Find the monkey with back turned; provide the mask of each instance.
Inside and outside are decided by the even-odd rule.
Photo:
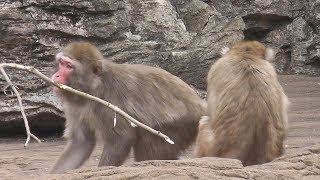
[[[282,154],[284,149],[283,142],[286,136],[288,126],[287,113],[288,99],[278,81],[276,72],[270,61],[274,60],[273,50],[256,41],[245,41],[234,44],[230,49],[224,49],[223,56],[213,64],[209,72],[207,80],[208,85],[207,88],[207,116],[202,117],[199,123],[199,133],[196,142],[196,157],[210,156],[239,159],[245,166],[269,162]]]

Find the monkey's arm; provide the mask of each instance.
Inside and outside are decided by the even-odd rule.
[[[68,141],[68,143],[65,150],[53,167],[51,170],[51,173],[63,173],[63,172],[77,168],[89,157],[92,152],[95,145],[95,139],[93,134],[85,133],[86,134],[85,139],[80,139],[76,137],[78,136],[71,137]]]

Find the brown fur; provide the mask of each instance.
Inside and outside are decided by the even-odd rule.
[[[245,166],[249,165],[265,163],[270,161],[279,156],[283,153],[283,144],[287,131],[287,107],[288,101],[281,86],[278,81],[276,72],[272,65],[264,59],[270,59],[272,55],[272,50],[267,48],[257,41],[250,41],[246,42],[241,42],[236,44],[212,66],[209,72],[207,81],[208,85],[207,91],[208,91],[207,101],[208,101],[207,113],[209,117],[205,118],[200,121],[199,132],[196,145],[196,153],[198,157],[207,156],[213,156],[227,158],[233,158],[241,160]]]
[[[58,173],[79,167],[89,156],[94,146],[97,137],[103,140],[104,146],[103,152],[98,166],[120,166],[125,160],[132,147],[134,151],[135,161],[158,159],[177,159],[180,153],[188,147],[196,139],[198,121],[205,110],[205,102],[187,84],[177,77],[161,69],[143,65],[121,64],[116,64],[110,61],[102,59],[99,51],[92,44],[79,42],[70,45],[62,52],[70,57],[80,61],[76,65],[75,71],[69,78],[68,84],[72,87],[101,98],[117,106],[141,122],[169,136],[176,143],[173,145],[168,143],[160,137],[154,135],[139,127],[134,128],[124,119],[119,115],[117,115],[117,126],[113,127],[114,112],[98,103],[91,101],[70,93],[65,93],[62,97],[66,118],[66,124],[65,135],[68,139],[68,144],[66,149],[55,165],[52,170],[53,173]],[[101,69],[99,73],[94,71],[95,68]]]
[[[104,59],[102,53],[93,45],[89,43],[82,43],[74,42],[72,43],[71,43],[64,48],[63,53],[73,59],[79,61],[83,63],[88,63],[95,64],[99,62],[99,60],[100,60]]]

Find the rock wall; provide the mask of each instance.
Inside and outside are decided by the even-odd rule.
[[[312,75],[320,75],[320,21],[319,17],[320,7],[320,2],[315,0],[302,1],[298,0],[246,0],[242,1],[234,0],[119,0],[78,0],[74,1],[62,0],[24,0],[20,1],[8,0],[0,0],[0,62],[12,62],[36,67],[48,76],[52,75],[54,54],[63,46],[71,41],[80,40],[86,40],[95,43],[107,58],[111,58],[117,63],[142,63],[163,68],[180,77],[188,83],[199,89],[205,89],[205,78],[209,67],[219,56],[219,52],[222,47],[243,39],[255,39],[261,41],[275,49],[277,60],[275,64],[279,73],[302,73]],[[24,105],[33,130],[42,130],[50,133],[63,128],[63,114],[58,100],[50,91],[48,85],[33,75],[15,70],[10,70],[9,74],[12,80],[19,88],[24,100]],[[6,96],[0,91],[0,135],[19,132],[25,132],[16,98]],[[0,88],[5,86],[4,78],[0,75]]]

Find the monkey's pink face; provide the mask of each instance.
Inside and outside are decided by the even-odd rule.
[[[75,67],[75,61],[68,57],[63,55],[63,53],[59,53],[56,55],[56,59],[58,63],[58,70],[52,75],[51,79],[55,81],[56,82],[66,85],[68,79],[73,72]],[[57,87],[54,86],[53,88],[53,92],[60,94],[62,93],[62,90]]]

